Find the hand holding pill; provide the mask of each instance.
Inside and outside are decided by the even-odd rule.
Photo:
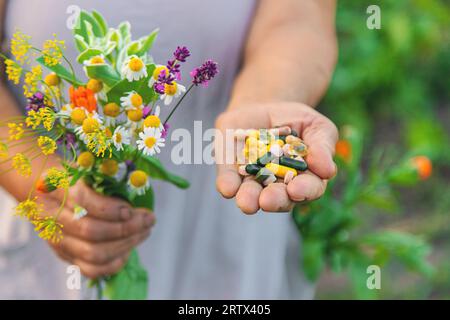
[[[216,157],[218,173],[216,184],[219,192],[226,198],[235,198],[238,206],[244,213],[250,214],[255,213],[260,209],[269,212],[289,211],[296,202],[309,201],[319,198],[325,191],[327,183],[336,173],[336,166],[333,161],[334,147],[338,137],[337,129],[331,121],[307,105],[296,103],[264,103],[233,109],[222,114],[217,121],[216,126],[222,134],[220,138],[216,137]],[[225,141],[229,130],[234,130],[234,143]],[[228,161],[230,153],[236,153],[234,164]]]

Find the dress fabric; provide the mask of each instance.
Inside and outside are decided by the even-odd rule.
[[[67,39],[68,59],[75,60],[76,54],[66,22],[69,17],[67,9],[71,4],[86,9],[96,9],[104,15],[110,26],[116,26],[123,20],[130,20],[134,38],[149,34],[155,27],[160,27],[160,34],[151,52],[155,61],[164,64],[170,57],[177,45],[186,45],[193,54],[182,67],[185,73],[184,84],[188,79],[188,72],[210,57],[219,63],[220,73],[207,89],[199,88],[187,98],[171,122],[171,128],[187,129],[192,136],[191,154],[187,157],[198,164],[175,164],[171,159],[178,141],[168,141],[160,156],[161,161],[173,172],[188,179],[191,183],[189,190],[181,190],[164,182],[154,181],[156,224],[151,235],[139,248],[141,259],[149,271],[149,299],[311,299],[314,292],[314,286],[306,281],[299,265],[300,237],[289,214],[270,214],[261,212],[257,215],[247,216],[241,213],[233,200],[223,199],[215,189],[215,166],[193,156],[201,154],[201,147],[211,143],[202,139],[202,133],[214,126],[214,120],[226,107],[234,79],[239,69],[243,46],[255,10],[256,0],[131,0],[127,1],[73,0],[16,0],[8,2],[5,25],[5,39],[9,39],[17,28],[30,35],[37,46],[57,32],[59,39]],[[3,191],[0,195],[0,218],[0,299],[72,299],[87,298],[84,290],[69,290],[66,285],[67,277],[66,264],[58,259],[43,241],[37,238],[27,223],[10,217],[10,208],[15,202]],[[161,102],[162,115],[169,111]],[[13,90],[21,103],[21,92]]]

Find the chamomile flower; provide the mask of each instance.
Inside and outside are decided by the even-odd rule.
[[[59,118],[60,122],[62,125],[66,125],[66,120],[70,119],[72,114],[73,108],[71,104],[64,104],[58,112],[57,111],[56,117]]]
[[[97,114],[89,114],[89,116],[84,119],[81,125],[76,128],[75,132],[80,138],[82,140],[86,143],[88,142],[87,138],[89,134],[91,134],[97,131],[102,128],[102,122],[100,118],[99,118]]]
[[[139,139],[136,143],[140,151],[141,149],[144,155],[152,156],[160,152],[160,147],[165,147],[165,139],[161,138],[161,130],[158,128],[148,127],[150,128],[145,128],[143,132],[139,133]]]
[[[126,111],[127,117],[127,126],[128,126],[133,130],[134,130],[141,127],[141,125],[143,117],[143,108],[141,105],[141,107],[130,109]]]
[[[106,65],[106,63],[105,59],[103,55],[97,55],[95,56],[94,56],[89,59],[84,61],[83,63],[85,66],[100,65]]]
[[[125,110],[128,110],[136,108],[142,108],[143,106],[143,99],[141,95],[134,91],[130,91],[132,92],[128,92],[126,96],[120,98],[121,104],[121,106],[125,108]]]
[[[165,129],[164,128],[164,127],[159,116],[160,116],[160,107],[158,106],[156,106],[155,111],[154,113],[147,116],[144,120],[144,127],[157,128],[158,128],[161,130]]]
[[[107,126],[115,126],[117,119],[121,112],[120,106],[113,102],[105,105],[103,109],[105,124]]]
[[[170,74],[169,73],[169,69],[166,66],[162,65],[157,65],[153,72],[153,73],[149,80],[148,86],[151,88],[153,87],[154,83],[158,81],[159,76],[164,69],[166,75]]]
[[[120,163],[119,163],[115,160],[111,159],[107,159],[102,162],[102,163],[99,168],[101,173],[105,175],[113,178],[117,180],[117,181],[121,181],[125,176],[127,171],[127,167],[125,163],[124,162]]]
[[[140,170],[136,170],[132,172],[131,172],[128,179],[128,185],[131,192],[135,192],[138,195],[142,195],[146,192],[150,185],[150,180],[148,176],[144,171]]]
[[[165,84],[164,87],[164,94],[160,96],[161,100],[163,100],[165,105],[170,105],[174,98],[177,98],[187,90],[184,86],[173,81],[172,84]]]
[[[113,135],[112,138],[113,143],[116,149],[119,151],[123,150],[123,144],[128,145],[130,142],[130,138],[131,140],[130,134],[128,130],[121,126],[118,126],[115,130]]]
[[[147,77],[147,70],[145,64],[142,59],[141,59],[135,55],[132,55],[125,61],[121,69],[122,77],[127,79],[130,82],[139,80],[143,78]]]
[[[88,214],[87,210],[84,208],[78,205],[75,205],[74,207],[74,211],[73,218],[74,220],[78,220],[82,218]]]

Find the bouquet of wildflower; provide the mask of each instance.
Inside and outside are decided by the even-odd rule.
[[[31,161],[38,157],[47,157],[56,153],[60,154],[61,166],[48,168],[44,166],[39,174],[39,179],[26,200],[20,203],[15,210],[16,214],[29,220],[34,226],[40,237],[51,242],[58,242],[63,236],[63,226],[57,221],[60,210],[54,215],[43,214],[43,208],[37,201],[37,194],[62,189],[66,199],[69,188],[81,178],[98,192],[124,199],[135,206],[153,209],[153,195],[149,178],[166,180],[181,188],[189,187],[187,181],[166,171],[156,156],[164,146],[169,127],[168,121],[190,90],[199,85],[206,85],[218,72],[217,64],[209,60],[191,72],[191,84],[187,89],[179,83],[181,79],[181,66],[191,54],[186,47],[178,47],[166,65],[156,65],[148,53],[157,37],[158,29],[136,41],[132,39],[129,22],[123,22],[116,28],[110,28],[98,12],[81,11],[74,32],[75,47],[80,51],[76,61],[83,66],[87,81],[79,79],[72,64],[64,55],[65,42],[54,37],[44,42],[42,49],[34,47],[29,36],[17,31],[11,41],[11,58],[4,56],[7,76],[16,85],[23,79],[24,94],[28,100],[26,115],[2,122],[9,127],[9,137],[0,141],[0,154],[3,163],[11,162],[9,170],[17,170],[22,176],[31,176]],[[140,264],[137,252],[133,251],[128,262],[118,274],[95,282],[100,290],[105,292],[110,298],[145,298],[147,293],[147,274]],[[179,99],[163,122],[160,117],[159,101],[169,106],[175,99]],[[11,148],[25,141],[36,141],[32,148],[10,155]],[[79,219],[88,213],[83,207],[75,206],[74,218]]]

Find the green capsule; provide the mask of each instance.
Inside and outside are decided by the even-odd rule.
[[[260,166],[264,166],[268,163],[269,163],[277,157],[270,152],[268,152],[262,156],[261,157],[257,159],[256,163]]]
[[[306,162],[302,161],[296,160],[292,158],[282,156],[282,157],[279,158],[279,164],[288,167],[295,169],[299,171],[303,171],[307,170],[308,167]]]
[[[255,175],[258,173],[261,168],[261,167],[256,164],[247,164],[245,168],[245,170],[248,174]]]
[[[257,182],[262,183],[273,176],[275,175],[269,169],[265,168],[261,168],[257,174],[256,175],[256,181],[259,181]]]
[[[297,131],[296,131],[292,129],[291,131],[291,135],[296,136],[294,137],[298,137],[298,135]]]

